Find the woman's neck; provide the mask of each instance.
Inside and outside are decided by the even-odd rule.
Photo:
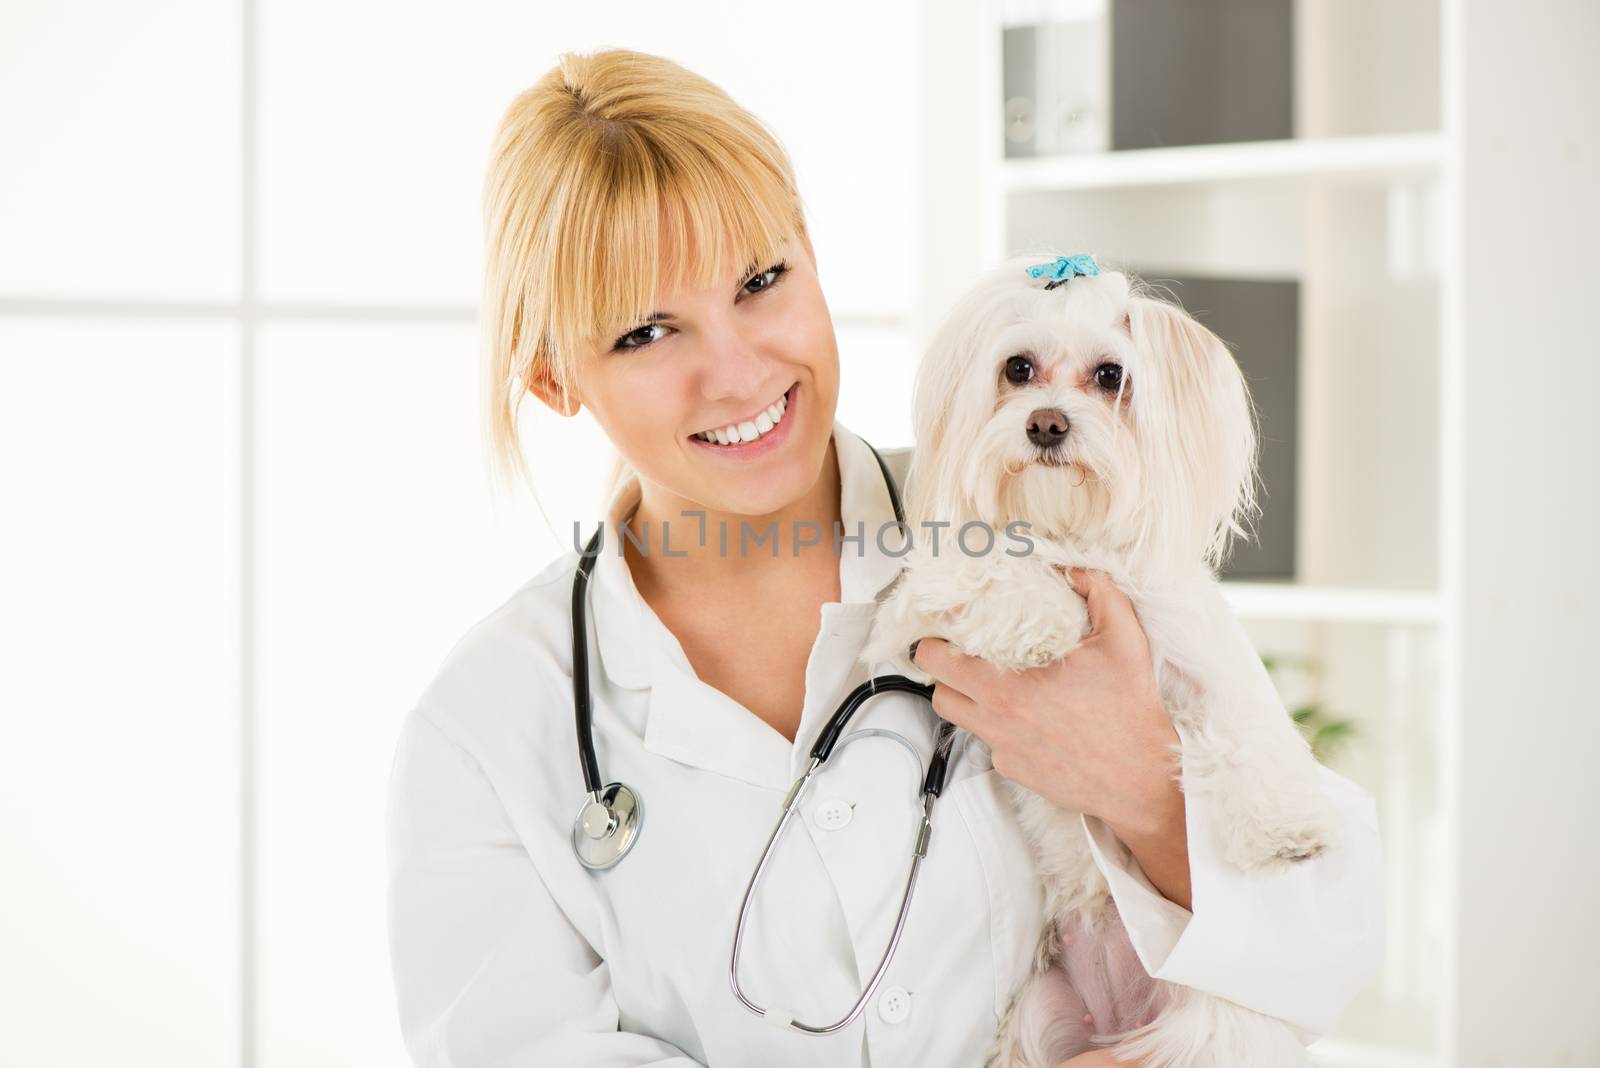
[[[840,474],[835,442],[831,436],[819,476],[805,494],[775,512],[758,516],[712,510],[641,479],[641,501],[627,522],[628,536],[617,530],[607,534],[619,538],[636,586],[648,601],[653,593],[669,596],[731,583],[758,590],[775,588],[794,580],[806,581],[831,571],[837,581],[837,558],[833,550],[833,531],[841,516]]]

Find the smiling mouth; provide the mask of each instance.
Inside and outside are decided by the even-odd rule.
[[[758,440],[775,429],[783,421],[788,408],[790,392],[797,383],[795,383],[774,401],[751,417],[727,425],[696,433],[692,436],[712,444],[725,446],[743,444]]]

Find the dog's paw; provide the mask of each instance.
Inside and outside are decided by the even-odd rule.
[[[919,682],[925,682],[924,673],[911,662],[910,657],[914,643],[901,640],[907,631],[902,627],[890,625],[888,620],[880,619],[875,622],[858,656],[858,662],[872,672],[883,668],[892,673],[904,674]]]
[[[1283,834],[1281,843],[1274,854],[1275,859],[1290,862],[1296,862],[1311,859],[1322,854],[1328,847],[1327,837],[1317,829],[1298,828]]]
[[[1320,856],[1329,849],[1335,839],[1335,830],[1331,820],[1319,816],[1293,821],[1265,821],[1245,829],[1230,840],[1228,852],[1230,861],[1244,870],[1267,867],[1282,868]]]

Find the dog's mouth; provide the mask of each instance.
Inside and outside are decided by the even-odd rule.
[[[1055,450],[1036,451],[1032,456],[1006,460],[1003,468],[1008,476],[1019,476],[1033,466],[1051,467],[1069,467],[1079,465],[1077,461]]]
[[[1065,441],[1048,445],[1034,445],[1027,463],[1050,467],[1059,467],[1070,466],[1078,462]]]
[[[1031,457],[1018,460],[1007,460],[1004,469],[1007,475],[1014,477],[1022,475],[1029,467],[1036,466],[1062,470],[1064,474],[1068,469],[1076,469],[1078,476],[1075,486],[1080,486],[1089,481],[1099,481],[1100,477],[1097,471],[1081,459],[1067,454],[1064,450],[1048,449],[1038,451]]]

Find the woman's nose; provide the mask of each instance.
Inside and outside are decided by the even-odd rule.
[[[703,374],[703,393],[710,400],[750,400],[755,393],[771,385],[773,377],[772,361],[752,339],[745,337],[736,330],[721,332],[713,344],[708,346]]]

